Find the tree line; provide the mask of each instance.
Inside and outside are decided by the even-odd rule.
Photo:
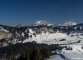
[[[29,49],[25,51],[24,50],[21,52],[19,57],[17,59],[13,54],[10,60],[44,60],[50,57],[50,55],[49,48],[46,46],[42,47],[44,48],[37,47],[33,48],[30,52],[30,49]]]

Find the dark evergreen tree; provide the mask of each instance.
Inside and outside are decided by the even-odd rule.
[[[23,50],[20,55],[19,59],[17,60],[25,60],[25,51]]]
[[[28,49],[25,54],[25,58],[26,60],[30,60],[30,51]]]
[[[42,54],[41,56],[39,47],[37,47],[33,49],[32,52],[32,56],[31,54],[32,58],[31,60],[42,60]]]
[[[45,46],[45,47],[42,48],[42,57],[45,59],[50,57],[50,55],[49,48]]]
[[[15,55],[12,55],[11,60],[16,60],[15,57]]]

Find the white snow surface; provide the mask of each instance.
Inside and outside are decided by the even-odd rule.
[[[49,44],[50,43],[54,43],[56,41],[53,39],[57,39],[57,40],[65,38],[67,35],[63,33],[59,33],[55,32],[57,33],[53,33],[45,32],[47,33],[42,32],[41,34],[37,34],[36,37],[33,35],[31,36],[33,37],[23,41],[26,41],[24,42],[32,41],[36,41],[38,43],[45,43]],[[33,33],[32,30],[31,33]],[[30,33],[30,35],[31,35],[31,34]]]
[[[50,59],[46,59],[49,60],[83,60],[83,54],[70,53],[62,53],[64,54],[59,54],[51,56]]]
[[[1,30],[6,32],[10,32],[4,29],[0,29]]]
[[[29,33],[30,31],[29,36],[32,35],[32,38],[29,38],[23,41],[23,43],[27,42],[31,41],[29,42],[36,41],[38,43],[52,44],[64,44],[75,43],[79,41],[80,40],[82,41],[79,43],[83,43],[83,33],[82,35],[83,32],[79,31],[81,32],[77,31],[79,32],[75,31],[77,32],[72,32],[68,35],[65,33],[55,32],[57,33],[53,33],[45,32],[47,33],[42,32],[41,34],[36,34],[36,36],[33,35],[34,32],[30,29],[29,28]],[[61,39],[65,39],[67,41],[60,41]]]
[[[67,50],[65,49],[66,48],[62,49],[62,52],[57,54],[57,55],[50,56],[50,58],[46,60],[83,60],[83,48],[82,50],[83,44],[83,35],[82,34],[83,32],[79,31],[81,32],[77,31],[79,32],[71,32],[68,36],[67,34],[64,38],[67,40],[65,41],[55,41],[59,44],[67,44],[65,45],[60,45],[63,46],[72,47],[72,50]],[[81,40],[79,43],[75,43],[80,40]],[[68,44],[71,43],[73,44]]]

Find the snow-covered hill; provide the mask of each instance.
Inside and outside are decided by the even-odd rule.
[[[83,44],[82,46],[83,43],[77,43],[75,44],[74,42],[73,44],[63,45],[60,46],[65,46],[62,50],[62,51],[55,55],[50,56],[50,59],[47,60],[56,60],[54,59],[59,60],[83,60]],[[73,49],[68,49],[71,48]],[[65,47],[66,47],[66,48],[65,49]],[[55,50],[55,52],[56,52],[56,51]]]
[[[43,20],[38,20],[40,21],[36,21],[33,25],[34,26],[49,26],[53,24],[50,24],[47,22]]]
[[[19,28],[25,26],[21,24],[19,24],[16,26],[15,27]]]
[[[58,26],[69,26],[76,25],[78,24],[73,21],[65,21],[65,22],[57,24],[55,25]]]
[[[64,54],[59,54],[51,56],[50,59],[46,59],[49,60],[83,60],[83,54],[70,53],[62,53]]]
[[[35,42],[40,43],[53,44],[66,44],[75,43],[79,41],[80,39],[82,43],[83,41],[82,42],[83,37],[83,32],[81,31],[76,32],[78,31],[71,31],[70,34],[59,32],[61,31],[57,31],[53,33],[45,32],[42,31],[41,34],[35,34],[35,32],[31,31],[33,30],[29,29],[29,33],[30,31],[29,36],[33,36],[23,41],[23,43],[28,42],[37,41]],[[32,34],[34,33],[35,35]]]

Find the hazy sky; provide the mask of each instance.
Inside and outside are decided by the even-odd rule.
[[[31,24],[38,20],[44,20],[50,23],[54,23],[52,24],[63,22],[67,20],[71,20],[76,22],[79,23],[83,23],[83,0],[0,0],[0,24],[9,25],[14,25],[21,24],[26,25]]]

